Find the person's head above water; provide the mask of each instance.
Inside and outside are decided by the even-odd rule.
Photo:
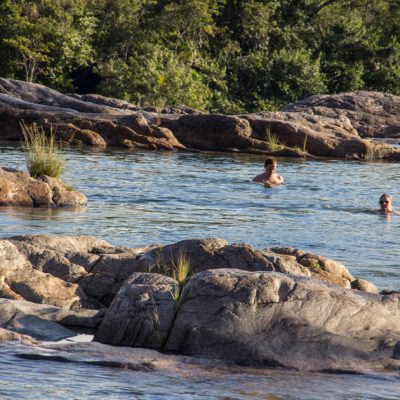
[[[384,213],[392,213],[393,211],[393,197],[390,195],[385,193],[381,195],[379,199],[380,211]]]
[[[270,157],[265,160],[264,166],[266,170],[276,170],[277,166],[277,161],[273,158]]]

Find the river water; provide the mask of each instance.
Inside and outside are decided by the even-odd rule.
[[[62,179],[87,195],[88,206],[76,209],[47,209],[1,208],[0,213],[0,236],[23,234],[92,235],[107,240],[112,244],[136,247],[153,243],[173,243],[179,240],[193,238],[221,237],[231,242],[247,242],[260,249],[275,246],[290,246],[330,257],[344,263],[354,276],[370,280],[381,289],[388,288],[400,290],[400,214],[387,217],[370,211],[377,209],[379,196],[386,191],[400,201],[400,184],[399,165],[395,163],[327,160],[319,161],[279,159],[278,169],[285,179],[285,185],[269,189],[251,182],[252,177],[263,171],[263,157],[251,155],[188,153],[102,151],[67,149],[64,156],[68,165]],[[176,377],[155,376],[137,372],[109,370],[105,368],[36,362],[16,359],[6,353],[0,357],[8,361],[0,367],[0,377],[8,376],[12,386],[28,389],[31,397],[19,395],[13,398],[46,398],[30,385],[51,388],[47,398],[90,398],[97,394],[98,398],[168,398],[172,384],[178,398],[260,398],[269,399],[354,398],[400,398],[400,381],[386,376],[362,377],[271,372],[270,376],[251,376],[244,373],[237,376],[199,381],[183,381]],[[0,145],[0,165],[24,170],[24,154],[16,146]],[[72,395],[50,391],[64,381],[64,373],[73,382],[84,375],[94,387]],[[34,382],[28,384],[21,378],[28,369]],[[11,392],[5,391],[2,398],[12,398]],[[111,378],[113,383],[112,389],[107,389]],[[47,369],[54,375],[47,376]]]

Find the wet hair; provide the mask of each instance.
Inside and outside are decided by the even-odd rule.
[[[393,197],[389,194],[385,193],[381,195],[379,199],[379,205],[385,197],[389,198],[390,201],[393,201]]]
[[[268,157],[265,161],[264,165],[265,169],[269,168],[271,166],[277,165],[277,163],[276,159],[272,158],[273,157]]]

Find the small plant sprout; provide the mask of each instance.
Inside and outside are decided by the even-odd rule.
[[[306,134],[304,139],[302,151],[305,153],[307,153],[307,143],[308,137]]]
[[[268,145],[270,151],[274,152],[275,151],[279,150],[282,146],[282,145],[279,141],[276,135],[272,133],[270,129],[268,128],[265,133],[265,139]]]
[[[179,285],[183,285],[186,280],[188,274],[190,269],[190,261],[189,259],[184,252],[180,251],[176,260],[173,264],[173,274],[172,278],[178,281]]]
[[[65,163],[60,153],[60,148],[55,140],[53,131],[51,130],[49,135],[46,134],[42,126],[37,126],[35,123],[28,125],[22,121],[20,124],[24,138],[22,144],[22,148],[25,153],[27,168],[32,177],[37,177],[41,175],[45,175],[58,178],[63,172],[65,167]]]

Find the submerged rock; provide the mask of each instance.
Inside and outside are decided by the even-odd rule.
[[[81,193],[66,187],[59,179],[46,176],[41,176],[37,178],[32,178],[28,173],[7,168],[0,168],[0,206],[24,206],[33,207],[46,206],[50,207],[73,206],[86,205],[87,199],[85,195]]]

